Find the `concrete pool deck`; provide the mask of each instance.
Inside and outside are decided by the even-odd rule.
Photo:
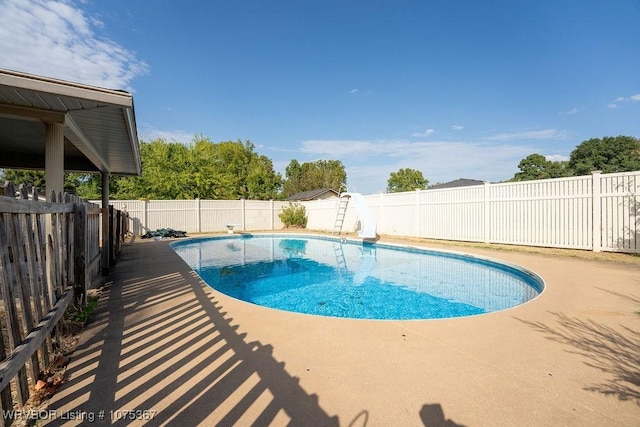
[[[118,419],[120,425],[393,426],[637,426],[640,419],[640,315],[640,266],[518,252],[437,245],[443,248],[480,255],[521,265],[539,274],[546,282],[546,291],[534,301],[506,311],[466,318],[418,321],[375,321],[327,318],[277,311],[234,300],[207,287],[169,246],[170,240],[140,240],[127,244],[102,293],[94,320],[83,333],[67,370],[68,378],[48,406],[57,412],[48,425],[110,424]]]

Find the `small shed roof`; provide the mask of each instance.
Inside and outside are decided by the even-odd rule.
[[[106,89],[13,71],[0,69],[0,168],[45,169],[45,139],[47,123],[56,123],[64,125],[64,169],[68,171],[89,172],[104,172],[123,175],[140,175],[141,166],[132,94],[123,91]]]
[[[311,190],[295,194],[291,196],[286,199],[288,201],[307,201],[316,199],[327,195],[327,193],[332,193],[331,195],[335,196],[339,196],[338,192],[337,192],[331,188],[323,188],[321,189]]]

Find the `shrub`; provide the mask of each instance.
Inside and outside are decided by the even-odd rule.
[[[281,213],[279,213],[279,216],[286,228],[292,227],[296,227],[305,228],[307,223],[306,208],[302,205],[296,202],[295,204],[290,202],[288,207],[283,207]]]
[[[98,303],[98,298],[93,296],[87,296],[87,301],[85,306],[70,305],[65,312],[61,321],[59,324],[60,330],[63,335],[71,335],[80,333],[89,322]]]

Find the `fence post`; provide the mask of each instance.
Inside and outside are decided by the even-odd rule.
[[[421,237],[421,232],[420,209],[420,195],[421,189],[417,188],[419,189],[415,189],[415,208],[414,206],[415,211],[414,213],[415,229],[416,237],[419,238]]]
[[[117,219],[116,216],[116,212],[114,209],[113,205],[108,205],[108,221],[109,225],[108,236],[108,259],[107,269],[115,265],[116,254],[115,252],[116,232],[117,234],[116,223]]]
[[[86,281],[87,273],[87,254],[86,250],[87,242],[86,244],[88,230],[87,227],[87,220],[86,205],[78,202],[74,203],[74,249],[74,280],[75,284],[74,289],[74,295],[75,301],[79,302],[84,306],[86,303],[86,293],[87,285]]]
[[[111,248],[109,244],[111,224],[110,226],[109,203],[109,175],[106,171],[101,173],[102,185],[102,203],[101,207],[102,211],[101,215],[102,233],[101,258],[101,272],[103,276],[109,275],[110,259],[110,252]]]
[[[270,230],[274,230],[275,229],[274,216],[274,200],[272,199],[270,199]]]
[[[491,227],[490,226],[491,222],[490,213],[491,212],[490,207],[490,182],[484,182],[484,239],[484,243],[490,243],[491,239],[490,238]]]
[[[600,252],[602,247],[601,236],[602,227],[601,212],[601,170],[597,170],[592,172],[592,216],[593,220],[592,247],[592,252]]]
[[[196,212],[196,220],[197,228],[196,230],[199,234],[201,231],[201,202],[199,198],[195,198]]]
[[[244,198],[242,198],[241,200],[240,198],[241,206],[241,228],[244,232],[245,231],[246,211],[246,202]]]
[[[379,209],[379,215],[377,227],[378,231],[378,234],[382,234],[386,233],[385,214],[384,195],[386,194],[382,193],[379,193],[378,197]]]
[[[142,234],[143,234],[150,230],[148,230],[148,204],[149,200],[147,199],[142,199],[143,203],[142,222],[142,230],[140,230]]]

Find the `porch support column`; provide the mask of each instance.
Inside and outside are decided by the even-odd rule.
[[[52,191],[56,192],[56,196],[64,190],[64,125],[60,123],[46,123],[45,150],[45,188],[47,201]]]
[[[102,184],[102,229],[101,262],[101,271],[104,276],[109,275],[110,263],[110,255],[111,251],[109,235],[110,235],[109,206],[109,172],[101,172]]]
[[[51,193],[53,190],[57,201],[58,195],[64,190],[64,125],[60,123],[46,123],[45,146],[45,194],[47,201],[51,201]],[[52,248],[48,243],[48,237],[45,241],[46,266],[47,284],[50,302],[50,306],[53,307],[57,301],[56,291],[59,285],[63,287],[67,284],[58,283],[58,279],[54,265],[54,260],[57,254],[52,252]],[[53,228],[52,215],[47,215],[45,226],[45,236],[53,236]]]

